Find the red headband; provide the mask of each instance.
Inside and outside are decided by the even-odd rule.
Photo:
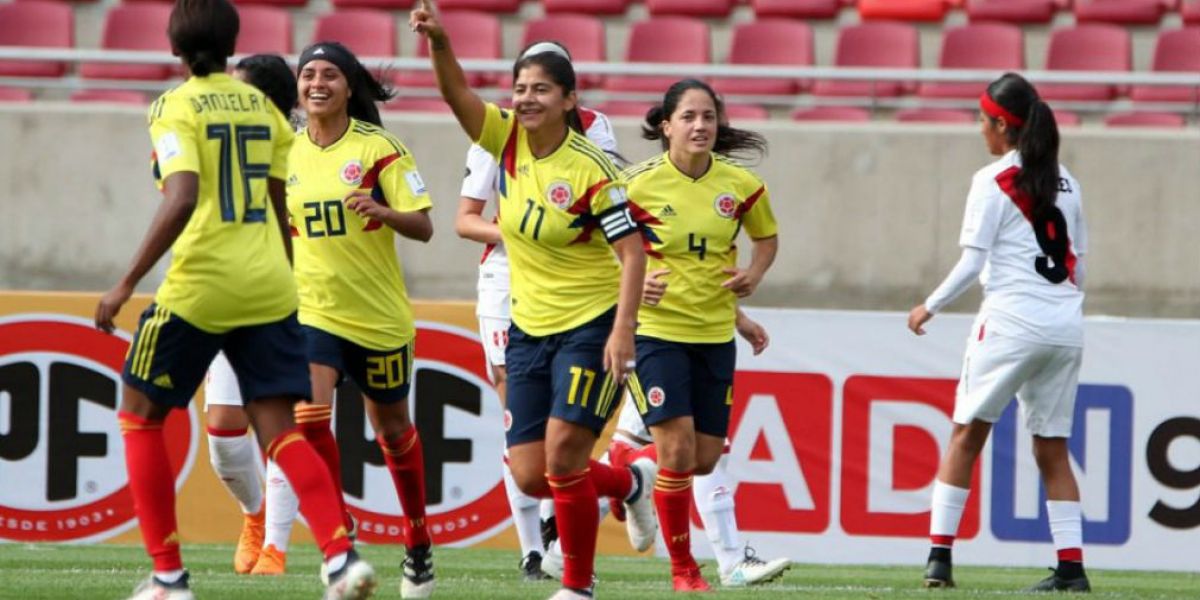
[[[980,96],[980,105],[983,112],[989,116],[996,119],[1002,118],[1010,125],[1014,127],[1020,127],[1024,122],[1024,120],[1016,116],[994,101],[986,91]]]

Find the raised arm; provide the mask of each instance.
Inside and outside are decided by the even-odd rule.
[[[461,126],[473,142],[478,140],[482,132],[485,115],[485,104],[469,87],[465,76],[451,48],[449,37],[437,18],[434,5],[432,0],[421,0],[418,5],[410,14],[410,27],[413,31],[426,37],[429,43],[430,56],[440,93],[452,109]]]

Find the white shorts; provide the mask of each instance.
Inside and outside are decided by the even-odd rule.
[[[228,360],[223,352],[219,352],[212,362],[206,378],[204,387],[206,412],[209,405],[235,406],[239,408],[244,407],[237,378]]]
[[[618,419],[616,429],[627,432],[637,438],[649,442],[653,440],[652,435],[644,423],[628,391],[626,389],[625,398]]]
[[[1070,437],[1083,348],[1040,344],[994,334],[973,335],[969,342],[957,390],[953,420],[960,424],[967,424],[976,419],[991,423],[998,421],[1012,397],[1016,396],[1026,425],[1031,433],[1040,437]]]
[[[510,324],[510,320],[506,318],[498,318],[482,316],[479,319],[479,329],[481,342],[484,348],[485,357],[489,365],[501,367],[505,366],[505,353],[508,342],[508,332]]]
[[[486,287],[481,279],[481,283],[477,291],[477,297],[476,316],[481,317],[487,317],[507,320],[511,319],[510,298],[510,292],[508,287]]]

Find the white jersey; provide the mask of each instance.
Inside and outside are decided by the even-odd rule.
[[[979,278],[985,293],[979,320],[987,332],[1044,344],[1079,347],[1083,345],[1082,309],[1084,294],[1074,279],[1077,259],[1087,252],[1087,237],[1078,182],[1060,164],[1060,182],[1055,208],[1035,229],[1031,208],[1032,200],[1015,189],[1015,176],[1020,170],[1020,155],[1014,150],[975,173],[968,197],[959,244],[988,251],[987,262]]]
[[[499,167],[494,157],[474,143],[468,150],[466,161],[466,172],[460,195],[484,202],[494,202],[498,183]],[[481,294],[500,292],[507,294],[509,287],[509,274],[508,259],[502,243],[487,245],[482,256],[479,273],[478,289]],[[617,147],[611,124],[605,114],[580,107],[579,112],[585,133],[590,140],[610,155],[616,155]],[[509,316],[506,309],[503,315],[493,314],[495,310],[487,310],[485,316]]]

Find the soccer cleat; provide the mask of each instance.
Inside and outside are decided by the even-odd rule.
[[[1068,578],[1060,577],[1056,570],[1052,569],[1052,574],[1026,590],[1028,592],[1075,592],[1086,593],[1091,591],[1089,580],[1085,574],[1075,578]]]
[[[324,596],[324,600],[361,600],[370,597],[374,592],[377,585],[377,579],[373,568],[367,563],[358,558],[357,554],[354,550],[350,550],[343,566],[335,572],[329,574],[329,581]]]
[[[191,591],[188,584],[189,574],[185,571],[179,579],[172,583],[165,583],[161,581],[153,574],[137,586],[128,600],[194,600],[194,596]]]
[[[543,572],[542,567],[543,559],[541,554],[535,551],[531,551],[520,561],[519,566],[525,581],[541,581],[551,579],[550,576]]]
[[[431,550],[429,545],[406,548],[406,557],[402,563],[403,575],[400,588],[402,598],[428,598],[432,595],[435,584]]]
[[[564,561],[558,541],[556,540],[547,547],[546,554],[542,557],[541,568],[542,572],[554,580],[562,580],[564,569]]]
[[[677,592],[707,592],[712,591],[710,586],[701,574],[699,567],[694,566],[679,573],[672,573],[673,590]]]
[[[952,566],[950,562],[936,559],[930,559],[927,564],[923,582],[923,587],[928,588],[955,588],[955,583],[952,576]]]
[[[357,518],[347,510],[345,514],[345,519],[348,533],[347,536],[352,542],[357,541],[357,537],[359,525]]]
[[[250,574],[259,559],[265,534],[265,507],[256,514],[244,514],[243,526],[236,546],[234,561],[234,569],[237,574]]]
[[[728,587],[744,587],[769,582],[779,578],[791,565],[790,559],[782,558],[765,561],[757,557],[755,552],[751,547],[746,546],[743,559],[733,566],[729,573],[721,575],[720,580],[722,585]]]
[[[269,544],[262,549],[258,560],[251,572],[252,575],[283,575],[286,571],[287,553],[277,549],[274,544]]]
[[[657,465],[649,459],[639,459],[628,466],[633,474],[637,488],[634,498],[625,502],[628,511],[626,525],[629,541],[636,551],[643,552],[653,545],[658,529],[658,524],[653,496],[653,488],[657,472]]]
[[[557,524],[555,515],[551,515],[549,518],[541,520],[540,526],[543,548],[548,549],[558,538]]]

